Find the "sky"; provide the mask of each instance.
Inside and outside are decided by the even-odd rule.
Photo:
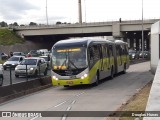
[[[79,17],[78,12],[78,0],[6,0],[0,0],[0,22],[3,21],[7,22],[8,24],[16,22],[20,25],[20,24],[24,24],[26,25],[30,23],[31,22],[35,22],[39,24],[47,24],[46,13],[46,7],[47,5],[47,9],[48,19],[48,24],[52,25],[59,21],[61,22],[74,23],[78,22]],[[112,21],[116,21],[120,18],[123,20],[141,20],[142,18],[142,0],[81,0],[82,2],[82,21],[85,22],[101,22]],[[143,19],[159,19],[160,17],[160,0],[143,0]],[[46,6],[46,2],[47,1],[47,4]]]

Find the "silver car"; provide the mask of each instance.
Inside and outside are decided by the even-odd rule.
[[[49,55],[47,56],[39,56],[40,58],[44,58],[46,63],[47,63],[47,68],[50,69],[51,69],[51,65],[50,56]]]
[[[4,70],[7,70],[5,69],[12,67],[10,68],[15,68],[19,63],[20,65],[20,62],[26,57],[22,56],[13,56],[7,60],[3,65]]]
[[[13,52],[13,56],[24,56],[26,55],[22,52]]]
[[[3,84],[3,67],[1,63],[0,65],[0,86],[4,85]]]
[[[28,57],[30,58],[26,58],[20,63],[22,64],[17,65],[15,69],[15,77],[24,76],[33,76],[37,77],[37,75],[43,73],[46,77],[47,73],[47,63],[46,63],[44,58],[34,57]]]

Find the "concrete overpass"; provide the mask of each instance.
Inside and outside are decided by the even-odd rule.
[[[140,20],[133,20],[129,21],[122,21],[102,22],[91,23],[73,24],[62,24],[46,26],[45,25],[41,26],[24,26],[14,27],[13,30],[17,32],[16,33],[25,38],[28,40],[33,40],[43,41],[54,44],[56,41],[70,37],[80,37],[99,36],[112,36],[115,38],[120,38],[129,43],[129,48],[138,50],[142,50],[142,21]],[[152,24],[160,20],[158,19],[149,19],[143,21],[144,39],[144,50],[150,50],[150,29]]]
[[[14,30],[20,35],[25,37],[30,36],[40,36],[59,35],[63,35],[71,37],[82,36],[104,36],[123,37],[123,32],[138,31],[142,31],[142,21],[140,20],[133,20],[131,21],[124,21],[102,22],[91,23],[73,24],[64,24],[45,26],[26,26],[14,27]],[[150,29],[151,25],[159,20],[160,19],[148,19],[150,20],[145,20],[143,21],[144,27],[144,31],[150,31]]]

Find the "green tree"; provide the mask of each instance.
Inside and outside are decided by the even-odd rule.
[[[0,26],[3,27],[7,27],[8,25],[6,22],[2,21],[1,23],[0,21]]]
[[[33,26],[38,24],[34,22],[30,22],[29,26]]]
[[[56,24],[63,24],[59,21],[57,21]]]
[[[14,21],[13,26],[19,26],[17,22],[15,22]]]

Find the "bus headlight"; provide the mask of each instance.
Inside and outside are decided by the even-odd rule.
[[[88,75],[89,74],[85,74],[80,78],[82,79],[86,78]]]
[[[52,76],[53,79],[57,80],[59,79],[55,76]]]

